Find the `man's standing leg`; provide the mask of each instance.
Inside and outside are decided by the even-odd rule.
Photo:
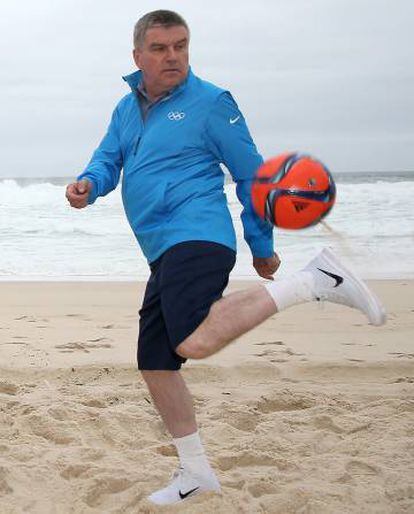
[[[141,370],[141,372],[150,392],[155,405],[172,437],[178,453],[180,464],[180,468],[169,485],[151,494],[149,498],[154,504],[165,505],[175,503],[193,494],[205,491],[220,492],[220,486],[218,480],[207,459],[198,432],[192,398],[182,376],[179,371],[160,370],[150,371]]]
[[[193,403],[191,395],[180,372],[167,370],[141,370],[141,373],[148,387],[155,405],[161,416],[166,427],[173,438],[181,438],[190,435],[197,431],[197,427]]]
[[[192,333],[207,315],[211,305],[220,297],[228,282],[228,277],[235,260],[235,253],[231,250],[215,243],[197,241],[178,244],[170,249],[157,261],[151,265],[152,274],[148,283],[140,316],[140,330],[138,346],[138,365],[156,406],[168,430],[171,434],[179,456],[180,468],[169,485],[152,494],[149,498],[152,502],[162,505],[176,503],[192,495],[205,491],[220,491],[219,482],[207,459],[198,433],[192,398],[179,370],[185,360],[175,352],[175,348],[188,334]]]

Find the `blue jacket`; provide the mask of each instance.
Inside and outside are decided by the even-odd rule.
[[[104,196],[117,187],[122,167],[122,198],[128,221],[148,261],[152,262],[170,247],[180,242],[191,240],[205,240],[219,243],[236,250],[236,238],[224,191],[224,176],[220,162],[228,168],[237,184],[236,193],[244,208],[241,216],[246,240],[254,257],[268,257],[273,255],[272,227],[254,213],[250,198],[251,178],[263,161],[253,142],[243,117],[230,93],[196,77],[190,70],[185,81],[151,108],[144,124],[135,91],[143,78],[140,70],[123,78],[133,90],[119,102],[115,109],[107,132],[79,180],[87,177],[93,185],[88,203],[93,203],[98,196]]]

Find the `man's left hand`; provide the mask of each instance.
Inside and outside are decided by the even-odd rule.
[[[277,254],[275,252],[274,255],[267,258],[253,257],[253,265],[258,275],[265,279],[274,280],[273,275],[277,271],[279,267],[281,262]]]

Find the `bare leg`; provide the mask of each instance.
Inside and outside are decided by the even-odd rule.
[[[149,391],[166,427],[169,431],[173,438],[181,438],[197,431],[194,408],[192,398],[181,374],[179,371],[157,370],[153,371],[147,370],[142,370],[142,375],[147,384]]]
[[[177,348],[177,353],[183,357],[197,359],[204,358],[215,353],[239,336],[252,329],[277,312],[275,302],[261,285],[247,290],[233,293],[219,300],[213,304],[207,317],[199,327],[184,341]]]
[[[366,315],[371,323],[378,326],[385,323],[386,317],[385,309],[377,298],[355,274],[346,268],[333,253],[326,248],[302,270],[284,279],[269,283],[264,287],[260,286],[229,295],[213,304],[207,317],[194,332],[179,345],[176,350],[179,355],[186,358],[202,359],[219,351],[236,338],[255,327],[272,315],[281,310],[304,302],[317,300],[333,302],[359,310]]]

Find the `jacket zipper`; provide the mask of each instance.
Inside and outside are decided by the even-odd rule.
[[[138,136],[136,142],[134,146],[133,155],[134,156],[136,156],[138,150],[139,144],[141,140],[141,136]]]
[[[133,156],[135,157],[137,153],[140,142],[141,141],[145,125],[142,116],[140,104],[139,99],[137,92],[134,91],[134,94],[136,102],[137,107],[141,121],[142,128],[141,133],[141,135],[137,136],[136,142],[135,142],[133,150]]]
[[[135,94],[136,99],[137,103],[137,107],[139,111],[141,117],[142,123],[142,128],[141,135],[137,137],[137,139],[134,145],[133,154],[134,158],[136,156],[139,146],[141,139],[142,139],[146,124],[150,115],[151,115],[153,109],[150,109],[147,114],[145,122],[144,121],[142,117],[141,108],[140,109],[139,99],[137,94]],[[173,95],[168,95],[168,96],[162,99],[159,103],[161,103],[170,99]],[[156,105],[153,107],[157,107],[157,103]]]

